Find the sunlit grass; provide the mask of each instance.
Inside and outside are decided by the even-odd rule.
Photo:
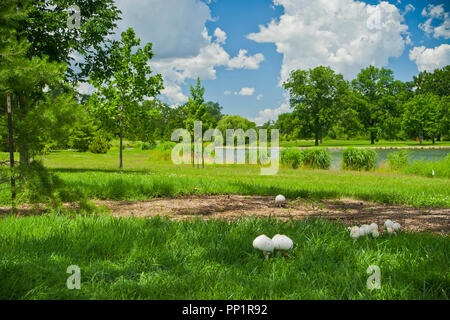
[[[100,155],[64,151],[53,153],[46,158],[45,164],[68,184],[86,194],[89,198],[100,199],[133,200],[146,200],[156,197],[170,197],[193,194],[213,194],[276,195],[281,193],[290,198],[302,198],[317,199],[345,197],[394,204],[403,204],[417,206],[433,206],[448,207],[450,203],[450,184],[447,179],[421,177],[390,172],[358,172],[334,170],[314,170],[281,168],[276,176],[260,176],[260,168],[253,166],[207,166],[203,169],[196,169],[188,165],[176,166],[169,162],[151,161],[151,152],[136,150],[124,150],[124,171],[118,170],[118,149],[112,149],[107,155]],[[9,204],[9,190],[0,191],[0,202],[4,205]]]
[[[383,236],[378,239],[367,238],[354,242],[343,225],[321,221],[290,221],[283,223],[268,219],[245,219],[229,224],[223,220],[172,222],[161,218],[149,219],[120,219],[98,216],[69,218],[62,216],[37,216],[17,219],[10,217],[0,219],[0,299],[448,299],[450,284],[448,265],[449,249],[448,238],[425,234],[403,233],[395,237]],[[289,257],[275,257],[265,260],[261,253],[252,248],[252,240],[261,233],[271,237],[277,233],[286,234],[294,240],[295,246]],[[81,267],[81,290],[67,290],[67,268],[70,264]],[[375,264],[381,268],[381,290],[367,290],[367,267]]]

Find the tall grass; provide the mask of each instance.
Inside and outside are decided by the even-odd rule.
[[[408,174],[413,174],[428,177],[433,177],[433,171],[434,173],[434,177],[450,178],[450,153],[445,159],[434,161],[430,161],[418,160],[412,161],[406,166],[399,171]]]
[[[281,152],[281,163],[286,166],[295,169],[299,168],[300,166],[308,168],[317,169],[329,169],[331,165],[331,154],[328,149],[323,148],[319,148],[309,149],[300,150],[296,148],[290,148],[288,149],[283,149]]]
[[[433,161],[417,160],[411,161],[409,157],[409,153],[403,150],[389,155],[388,164],[391,169],[397,171],[404,173],[404,174],[417,175],[428,177],[450,178],[450,154],[448,154],[446,158],[439,160]]]
[[[173,222],[162,218],[146,219],[117,219],[99,216],[67,218],[63,216],[50,215],[21,218],[7,217],[0,220],[0,299],[257,299],[449,299],[449,280],[446,271],[450,249],[448,237],[440,237],[425,233],[419,234],[402,233],[395,237],[383,236],[378,239],[369,238],[354,242],[349,236],[345,226],[320,220],[278,222],[272,219],[244,219],[231,223],[216,220]],[[296,243],[288,257],[272,257],[267,260],[252,245],[252,240],[261,233],[271,237],[277,233],[287,234]],[[81,273],[81,290],[67,290],[67,268],[72,265],[80,266]],[[381,290],[368,290],[366,284],[369,275],[365,272],[371,264],[381,268]]]
[[[388,156],[388,164],[390,168],[394,170],[398,170],[404,168],[408,165],[409,159],[409,152],[406,150],[400,150],[400,151],[392,153]]]
[[[343,159],[342,158],[343,164],[343,169],[356,170],[366,170],[366,171],[375,169],[376,163],[376,153],[374,150],[366,149],[361,149],[349,148],[344,150],[342,155]]]

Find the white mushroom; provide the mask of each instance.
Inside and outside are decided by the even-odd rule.
[[[387,228],[387,233],[391,235],[394,234],[395,235],[396,234],[393,228],[389,226]]]
[[[287,251],[292,249],[293,247],[293,241],[288,237],[284,235],[282,235],[276,234],[272,239],[272,240],[274,244],[274,249],[278,251]]]
[[[375,230],[378,231],[378,225],[375,223],[371,223],[369,227],[370,227],[370,231],[373,233]]]
[[[372,229],[372,234],[373,238],[378,238],[379,237],[379,233],[378,229],[374,229],[373,231]]]
[[[360,233],[359,227],[355,226],[356,227],[352,227],[350,231],[350,236],[355,240],[359,239]]]
[[[400,232],[401,230],[401,225],[398,223],[394,223],[392,227],[395,232]]]
[[[390,220],[389,219],[385,221],[384,225],[385,229],[392,228],[393,228],[393,224],[395,224]]]
[[[278,195],[277,197],[276,195],[275,202],[280,205],[285,203],[286,202],[286,198],[282,195]]]
[[[364,236],[368,235],[371,231],[370,227],[368,226],[370,225],[365,224],[361,226],[359,230],[360,230],[360,236]]]
[[[274,250],[274,242],[270,238],[265,235],[261,235],[256,238],[253,242],[253,247],[256,249],[261,250],[264,254],[264,255],[267,260],[269,256]]]

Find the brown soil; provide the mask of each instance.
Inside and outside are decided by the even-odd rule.
[[[215,196],[195,196],[165,199],[156,199],[145,202],[107,201],[96,201],[97,205],[107,206],[115,217],[137,217],[144,218],[158,216],[166,216],[174,220],[181,220],[199,217],[206,219],[225,219],[231,221],[244,217],[274,217],[282,220],[297,219],[321,218],[333,221],[339,220],[348,225],[356,225],[369,224],[374,222],[381,226],[389,219],[400,223],[404,229],[415,232],[426,231],[443,234],[447,234],[450,230],[450,208],[417,208],[394,205],[386,205],[349,199],[331,200],[325,200],[317,202],[297,201],[288,202],[281,207],[276,204],[273,197],[256,196],[219,195]]]

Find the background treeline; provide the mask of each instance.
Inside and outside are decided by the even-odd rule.
[[[308,71],[298,70],[293,72],[284,86],[290,93],[290,102],[293,112],[279,115],[278,121],[265,123],[264,128],[278,128],[283,140],[291,140],[315,138],[317,146],[323,138],[336,139],[370,139],[373,145],[378,139],[395,140],[417,139],[421,144],[423,139],[435,140],[449,139],[449,123],[450,65],[430,73],[425,71],[416,76],[409,83],[395,80],[392,70],[370,66],[362,70],[353,81],[345,81],[341,75],[334,73],[329,67],[319,67]]]

